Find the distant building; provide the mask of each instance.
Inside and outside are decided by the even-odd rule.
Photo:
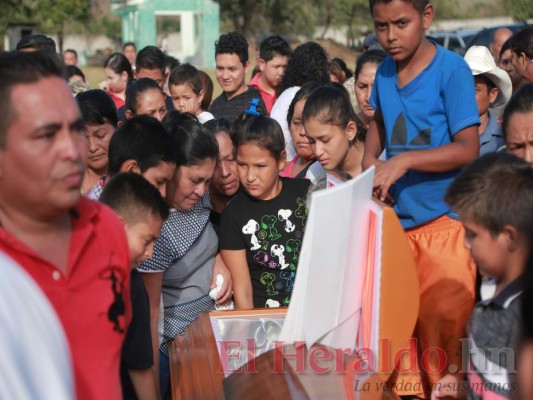
[[[211,0],[112,0],[111,5],[111,13],[121,17],[122,25],[122,42],[134,42],[139,49],[147,45],[161,46],[166,53],[177,58],[182,62],[188,62],[210,68],[215,68],[215,53],[214,44],[220,33],[220,13],[219,4]]]

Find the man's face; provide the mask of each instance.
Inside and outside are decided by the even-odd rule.
[[[216,78],[222,89],[226,94],[230,98],[243,92],[246,88],[245,81],[245,75],[248,71],[249,61],[244,66],[241,62],[238,55],[234,53],[224,53],[216,55]]]
[[[163,90],[167,78],[166,74],[162,72],[162,70],[157,68],[155,69],[149,69],[143,68],[138,70],[136,75],[137,79],[145,78],[149,78],[155,81],[162,90]]]
[[[5,134],[5,147],[0,149],[0,202],[7,208],[15,209],[22,213],[32,214],[37,218],[53,218],[73,207],[80,199],[80,190],[87,158],[87,145],[79,110],[66,83],[57,76],[40,79],[37,83],[15,85],[11,91],[10,102],[13,115],[12,121]]]
[[[288,56],[275,55],[270,61],[259,60],[259,67],[262,73],[269,85],[273,88],[278,88],[281,83],[284,74],[288,63]]]
[[[65,65],[69,66],[77,66],[78,62],[76,55],[73,52],[69,51],[65,51],[63,54],[63,60]]]

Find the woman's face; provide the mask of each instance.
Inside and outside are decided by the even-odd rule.
[[[306,99],[302,99],[297,102],[294,107],[294,111],[290,126],[290,131],[294,147],[299,155],[304,159],[308,160],[314,158],[314,155],[310,145],[308,139],[305,135],[305,130],[302,121],[302,114]]]
[[[357,101],[366,124],[370,123],[374,116],[374,109],[370,106],[369,101],[378,65],[374,63],[368,63],[364,64],[354,85],[354,89]]]
[[[123,93],[126,88],[128,80],[128,76],[127,72],[123,71],[122,73],[118,74],[110,68],[105,68],[105,73],[107,82],[108,90],[114,93]]]
[[[137,100],[137,115],[147,115],[151,116],[155,118],[161,122],[167,113],[165,98],[161,90],[157,89],[151,89],[139,94]]]
[[[507,150],[512,153],[523,159],[533,165],[533,111],[528,112],[517,112],[512,114],[508,121],[505,134]]]
[[[350,142],[355,138],[357,131],[355,123],[351,122],[344,128],[336,125],[328,124],[324,124],[316,118],[310,118],[305,123],[305,127],[306,135],[309,140],[312,151],[325,170],[342,170],[350,146]]]
[[[228,133],[222,131],[216,134],[216,138],[219,148],[219,154],[215,171],[212,178],[210,193],[216,192],[222,196],[231,197],[235,195],[239,189],[239,180],[237,172],[236,162],[234,152],[234,146]]]
[[[207,190],[215,168],[216,160],[208,158],[203,160],[198,164],[194,165],[177,167],[172,180],[168,185],[167,194],[167,200],[172,207],[180,211],[186,211],[193,208],[200,198],[204,196]]]
[[[115,130],[112,124],[106,122],[102,125],[98,124],[87,124],[85,127],[85,132],[88,142],[88,168],[92,169],[92,170],[105,173],[108,165],[108,151],[110,140]]]

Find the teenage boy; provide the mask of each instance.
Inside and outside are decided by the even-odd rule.
[[[0,54],[0,177],[0,249],[20,264],[44,292],[59,317],[68,341],[74,370],[76,399],[121,399],[119,372],[119,359],[130,312],[129,283],[129,253],[124,228],[114,213],[107,207],[81,197],[81,185],[85,169],[87,150],[81,115],[64,77],[63,64],[57,56],[42,52],[10,52]]]
[[[101,196],[100,201],[114,210],[122,221],[125,227],[130,252],[131,270],[130,280],[131,284],[132,320],[125,337],[121,360],[121,381],[124,400],[143,399],[150,399],[157,400],[158,392],[155,376],[150,325],[150,318],[149,299],[140,274],[136,269],[136,266],[152,256],[154,244],[169,213],[169,207],[157,189],[139,174],[133,173],[120,173],[112,178],[105,187]]]
[[[98,183],[89,190],[87,197],[98,201],[107,180],[120,172],[134,172],[141,175],[157,188],[164,198],[167,184],[172,178],[176,167],[177,158],[172,139],[161,123],[154,118],[146,115],[139,115],[128,120],[118,128],[110,140],[108,152],[108,175],[101,178]]]
[[[524,287],[524,273],[530,252],[532,219],[531,208],[533,201],[533,170],[527,162],[509,153],[500,152],[486,155],[469,164],[457,177],[447,191],[446,200],[460,216],[466,232],[465,243],[482,274],[495,278],[496,290],[494,297],[476,303],[469,325],[469,338],[468,399],[515,399],[516,377],[517,345],[521,335],[521,323],[522,291]],[[466,386],[451,376],[446,376],[435,386],[432,399],[459,398]]]
[[[489,107],[504,107],[510,99],[512,92],[512,84],[509,75],[502,69],[497,67],[489,50],[484,46],[472,46],[466,53],[464,58],[471,70],[475,81],[475,95],[480,121],[479,129],[480,151],[480,155],[496,151],[505,144],[501,127],[496,119],[489,111]]]
[[[277,98],[278,92],[291,52],[289,44],[279,35],[272,35],[262,41],[259,48],[259,58],[257,63],[260,72],[257,73],[250,82],[249,85],[259,90],[266,107],[266,114],[270,115],[271,110]]]
[[[475,266],[463,245],[464,231],[444,199],[445,191],[460,169],[478,156],[479,148],[478,124],[479,118],[474,93],[474,82],[472,73],[462,57],[430,42],[424,35],[433,20],[434,10],[428,0],[369,0],[378,40],[389,56],[379,66],[373,88],[370,103],[376,112],[367,134],[363,163],[364,169],[375,166],[374,192],[382,202],[394,200],[394,208],[405,230],[413,251],[417,265],[421,300],[416,332],[419,354],[430,348],[439,348],[447,354],[446,369],[453,364],[457,371],[461,370],[461,340],[465,335],[464,327],[474,304]],[[429,396],[432,384],[441,379],[438,357],[431,357],[424,363],[419,362],[422,378],[415,372],[398,377],[400,393],[406,395]],[[384,149],[387,153],[387,161],[380,161],[379,157]]]
[[[249,69],[249,65],[248,42],[242,34],[235,32],[231,32],[227,34],[222,34],[219,39],[215,44],[216,68],[216,77],[218,82],[222,88],[223,93],[214,100],[209,110],[215,118],[224,118],[232,122],[248,108],[251,100],[255,98],[259,99],[259,105],[264,112],[266,107],[262,99],[261,94],[257,89],[247,86],[245,82],[245,76]]]

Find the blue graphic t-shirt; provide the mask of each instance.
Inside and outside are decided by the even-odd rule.
[[[219,231],[219,243],[220,249],[229,250],[239,250],[246,249],[246,255],[252,283],[254,307],[275,307],[288,306],[296,275],[296,270],[307,217],[307,211],[305,200],[311,182],[304,179],[281,178],[283,183],[281,192],[278,196],[270,200],[263,201],[252,198],[243,191],[239,192],[230,202],[223,211]]]
[[[387,159],[407,151],[432,149],[452,143],[454,135],[465,128],[480,123],[475,98],[475,88],[474,81],[470,68],[460,56],[437,45],[437,51],[431,63],[416,77],[403,87],[399,87],[397,81],[396,64],[390,57],[385,59],[378,68],[370,100],[372,107],[383,116],[386,135]],[[459,171],[455,170],[443,173],[428,173],[411,170],[394,184],[390,191],[396,202],[394,208],[404,228],[416,227],[444,215],[451,215],[451,210],[444,200],[445,191]]]

